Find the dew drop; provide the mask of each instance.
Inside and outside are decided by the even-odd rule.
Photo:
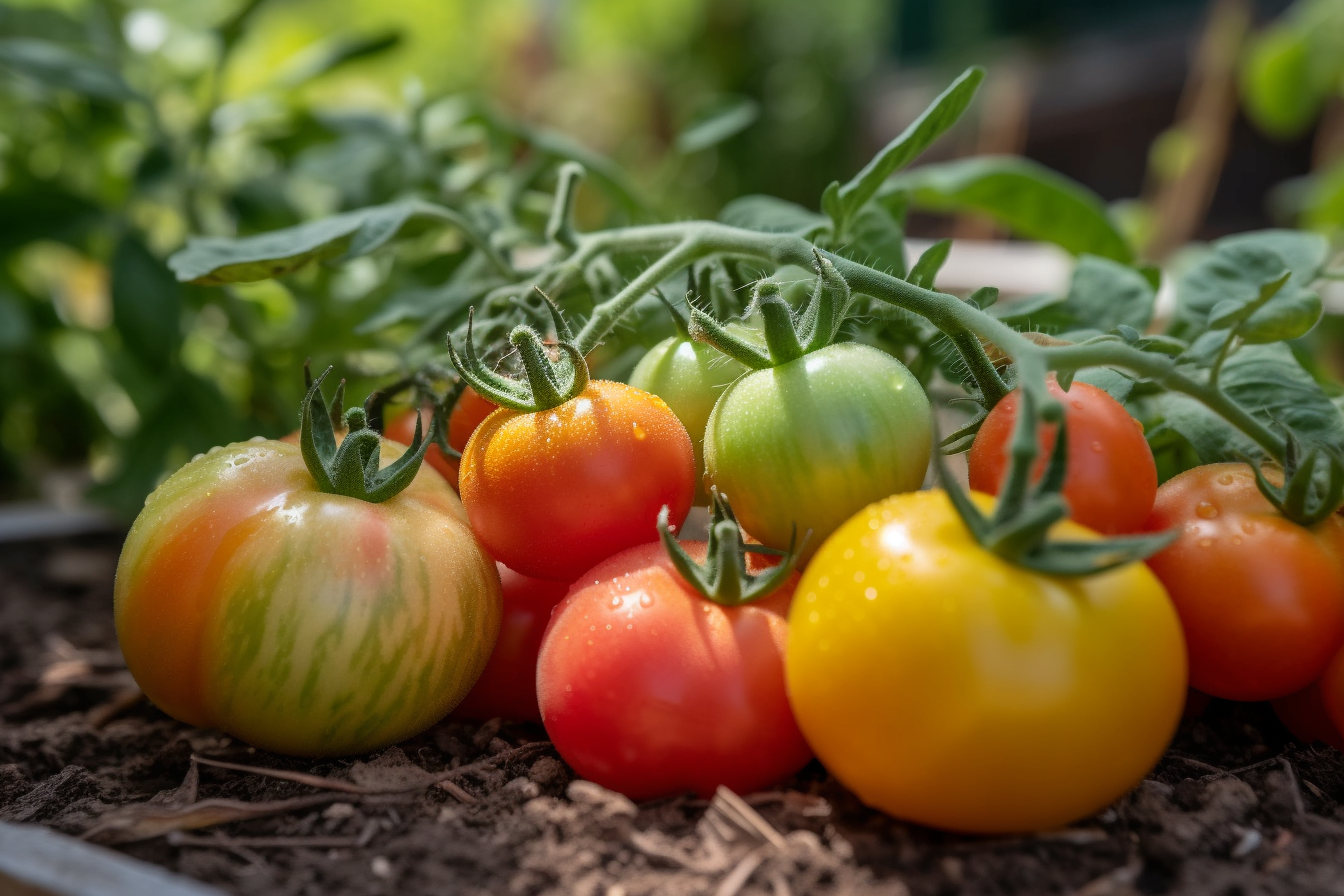
[[[642,593],[639,598],[640,606],[646,608],[651,606],[653,602],[653,599],[651,595],[647,593]]]
[[[1218,509],[1212,504],[1208,502],[1202,501],[1196,505],[1195,511],[1198,516],[1203,519],[1215,519],[1218,515]]]
[[[631,624],[627,624],[626,628],[628,629],[626,630],[631,630],[633,629],[633,625]]]
[[[1254,534],[1256,530],[1256,523],[1250,521],[1246,521],[1241,524],[1242,531],[1248,535]]]
[[[622,606],[623,602],[622,598],[619,596],[613,596],[610,600],[610,606],[613,608],[619,608]]]
[[[814,610],[809,614],[808,618],[809,622],[816,623],[820,621],[820,613]]]
[[[613,628],[611,624],[606,624],[605,628],[609,631]]]
[[[1093,441],[1090,446],[1091,450],[1095,453],[1102,453],[1104,450],[1104,444],[1100,441]]]
[[[640,426],[638,422],[633,422],[632,426],[634,437],[638,440],[644,440],[646,437],[646,431]]]
[[[878,592],[876,588],[871,586],[865,589],[864,594],[867,600],[871,601],[876,600]]]
[[[865,578],[864,572],[860,570],[855,572],[853,577],[854,583],[862,583]]]
[[[1233,484],[1236,478],[1230,473],[1222,473],[1217,478],[1217,482],[1222,485],[1229,486]]]
[[[1209,538],[1202,538],[1197,542],[1200,547],[1205,548],[1211,547],[1213,544],[1213,539]]]
[[[1242,544],[1243,540],[1241,536],[1236,536],[1234,535],[1231,539],[1231,544],[1238,545]]]
[[[818,585],[821,587],[825,587],[829,585],[829,576],[821,576],[818,581]]]

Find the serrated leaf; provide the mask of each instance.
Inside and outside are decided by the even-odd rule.
[[[116,101],[128,101],[141,99],[140,94],[131,88],[116,71],[59,44],[35,38],[12,38],[0,40],[0,66],[23,74],[51,88],[71,90],[86,96]]]
[[[923,252],[912,268],[907,280],[914,285],[926,289],[934,289],[936,277],[947,258],[951,248],[952,240],[944,239],[936,242]]]
[[[416,200],[366,208],[267,233],[238,238],[198,238],[190,240],[185,248],[171,256],[168,263],[180,281],[209,285],[237,282],[249,282],[282,276],[311,261],[363,255],[391,240],[411,219],[421,215],[436,217]]]
[[[884,148],[848,182],[839,188],[840,210],[846,220],[851,219],[860,208],[876,195],[879,189],[890,176],[908,165],[959,119],[971,102],[986,72],[980,67],[971,67],[964,72],[913,122]]]
[[[911,207],[943,212],[977,212],[985,214],[1021,236],[1053,243],[1076,255],[1089,254],[1128,264],[1133,258],[1133,252],[1110,218],[1103,200],[1085,187],[1030,160],[1011,156],[987,156],[920,166],[886,182],[882,192],[909,192]]]
[[[718,217],[721,222],[729,225],[759,232],[782,233],[793,233],[806,236],[813,234],[829,226],[828,219],[797,204],[766,195],[755,194],[738,198],[725,205]]]
[[[683,153],[695,153],[712,147],[742,132],[756,122],[759,117],[759,105],[749,97],[741,96],[723,97],[705,112],[697,116],[675,139],[676,150]]]

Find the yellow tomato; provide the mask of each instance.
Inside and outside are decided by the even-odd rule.
[[[1186,693],[1186,652],[1177,615],[1157,578],[1141,562],[1095,576],[1068,578],[1042,575],[1010,563],[978,545],[941,490],[896,495],[861,510],[829,537],[805,572],[792,605],[787,660],[789,694],[800,727],[822,763],[865,802],[900,818],[950,830],[986,833],[1022,832],[1056,827],[1098,811],[1136,785],[1159,759],[1176,728]],[[1089,529],[1064,521],[1051,534],[1058,539],[1096,538]],[[972,497],[984,508],[993,500],[978,493]]]

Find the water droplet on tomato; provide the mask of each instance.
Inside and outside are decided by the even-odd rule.
[[[1242,522],[1241,528],[1243,532],[1249,535],[1256,533],[1256,523],[1249,521]]]
[[[1082,410],[1084,406],[1083,402],[1080,400],[1073,400],[1071,403],[1072,407],[1077,410]]]
[[[1090,446],[1091,450],[1095,453],[1102,453],[1104,450],[1104,444],[1100,441],[1093,441]]]
[[[639,602],[640,606],[647,608],[652,606],[653,602],[652,596],[646,592],[641,594],[639,598]]]
[[[606,630],[610,631],[612,628],[612,624],[608,624],[605,626]]]
[[[646,432],[640,425],[638,422],[633,422],[632,426],[634,437],[638,440],[644,440],[646,437]]]
[[[1241,536],[1233,536],[1231,539],[1231,543],[1234,545],[1241,545],[1243,540]]]
[[[872,601],[876,599],[878,593],[876,587],[871,587],[866,588],[864,594],[867,600]]]
[[[1230,473],[1222,473],[1217,478],[1217,482],[1222,485],[1229,486],[1233,484],[1236,478]]]
[[[1207,548],[1213,546],[1213,539],[1209,538],[1203,538],[1198,541],[1198,545],[1203,548]]]
[[[619,595],[614,595],[610,600],[610,606],[613,608],[619,608],[623,605],[623,600]]]
[[[1218,509],[1212,504],[1208,502],[1202,501],[1197,504],[1195,511],[1200,518],[1207,519],[1215,519],[1218,515]]]

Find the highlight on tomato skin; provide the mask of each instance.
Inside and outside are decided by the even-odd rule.
[[[538,659],[537,690],[545,727],[560,755],[583,777],[638,801],[692,791],[707,799],[721,785],[743,794],[769,787],[799,771],[812,754],[793,717],[783,682],[788,609],[799,574],[794,572],[778,590],[741,606],[723,606],[700,595],[678,574],[660,543],[627,549],[583,575],[555,610]],[[680,544],[695,561],[704,560],[705,542],[684,541]]]
[[[569,583],[599,562],[627,548],[657,539],[656,521],[661,507],[669,505],[673,526],[681,525],[693,502],[695,473],[693,445],[685,428],[662,399],[621,383],[594,379],[578,397],[548,410],[526,413],[502,407],[476,429],[463,452],[460,480],[461,496],[474,530],[493,558],[524,575]]]
[[[553,610],[569,589],[569,584],[530,578],[497,563],[502,589],[502,616],[499,634],[489,660],[473,688],[452,713],[455,718],[483,721],[498,717],[519,721],[542,722],[536,688],[538,653]]]
[[[1147,527],[1151,531],[1179,529],[1178,539],[1146,561],[1162,582],[1180,616],[1189,651],[1191,686],[1219,698],[1247,701],[1284,698],[1319,679],[1344,640],[1344,520],[1334,515],[1309,529],[1284,518],[1258,490],[1252,468],[1239,462],[1195,466],[1161,485]]]
[[[257,747],[296,756],[350,755],[398,742],[434,724],[464,697],[486,664],[499,628],[501,598],[498,573],[468,526],[460,501],[439,475],[421,468],[403,490],[379,503],[320,491],[295,445],[261,440],[217,448],[180,468],[152,494],[131,529],[118,564],[114,597],[114,621],[127,666],[148,698],[163,711],[191,725],[219,728]],[[404,448],[383,440],[383,466],[401,457]]]
[[[1157,492],[1158,476],[1155,461],[1140,424],[1122,405],[1103,390],[1084,382],[1074,381],[1066,393],[1052,373],[1046,381],[1050,394],[1063,404],[1068,438],[1068,469],[1062,494],[1069,503],[1071,519],[1095,531],[1109,535],[1143,532]],[[973,490],[995,495],[999,492],[1009,467],[1009,450],[1021,393],[1014,391],[997,403],[989,412],[978,431],[968,455],[969,484]],[[1033,479],[1038,480],[1044,471],[1055,438],[1056,426],[1044,425],[1039,434],[1040,451]]]

